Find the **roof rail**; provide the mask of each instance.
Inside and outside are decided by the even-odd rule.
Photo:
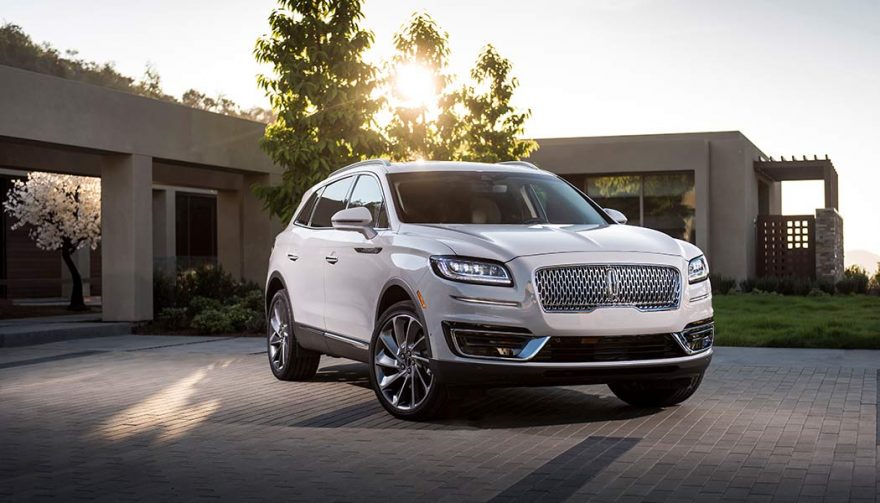
[[[389,161],[385,159],[369,159],[367,160],[361,161],[354,163],[348,165],[332,172],[329,176],[333,176],[340,173],[356,168],[363,166],[372,165],[381,165],[386,167],[390,167],[391,165]]]
[[[513,165],[525,167],[537,170],[541,169],[534,164],[526,161],[518,160],[507,161],[498,162],[495,164],[504,165]]]

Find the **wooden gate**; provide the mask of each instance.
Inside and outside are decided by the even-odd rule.
[[[761,215],[757,217],[756,256],[756,273],[758,277],[783,277],[788,276],[815,279],[815,217],[811,215],[792,216],[788,215]]]

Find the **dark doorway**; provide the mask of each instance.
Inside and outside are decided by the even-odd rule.
[[[178,268],[184,269],[194,267],[207,263],[215,263],[217,254],[217,209],[216,196],[208,194],[203,194],[184,192],[176,192],[176,251]]]

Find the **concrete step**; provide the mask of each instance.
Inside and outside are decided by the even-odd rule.
[[[41,319],[32,323],[19,323],[0,326],[0,347],[26,346],[75,339],[124,335],[131,334],[131,324],[122,322],[76,321],[67,321],[57,322]]]

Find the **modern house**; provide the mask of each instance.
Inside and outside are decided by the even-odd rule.
[[[266,125],[0,65],[0,198],[5,198],[11,180],[38,171],[101,177],[103,242],[97,251],[81,250],[76,258],[90,294],[102,296],[104,320],[136,321],[152,318],[152,276],[203,262],[218,263],[235,276],[262,283],[272,243],[281,223],[271,220],[249,188],[253,185],[278,183],[281,172],[258,147]],[[763,275],[792,275],[837,278],[843,270],[842,220],[837,211],[837,175],[829,159],[775,161],[769,158],[739,132],[544,139],[531,161],[570,180],[603,205],[623,211],[631,224],[654,228],[699,245],[708,256],[713,271],[740,279]],[[61,297],[69,287],[59,254],[39,251],[22,230],[12,231],[7,217],[0,213],[0,298]],[[812,215],[780,216],[782,180],[825,179],[825,206]]]
[[[538,139],[539,148],[529,160],[566,178],[604,206],[620,210],[629,218],[629,224],[646,226],[695,243],[707,254],[712,272],[739,279],[760,276],[797,276],[821,279],[839,279],[843,272],[843,222],[838,210],[837,172],[829,158],[774,160],[766,155],[739,131],[600,137]],[[811,215],[781,215],[781,182],[789,180],[824,180],[824,206]]]
[[[276,184],[281,172],[258,147],[265,125],[78,82],[0,65],[0,189],[8,188],[10,178],[25,176],[29,170],[101,177],[102,244],[98,253],[81,250],[77,261],[92,293],[102,294],[104,320],[134,321],[152,319],[152,285],[154,270],[166,271],[180,260],[185,264],[205,260],[216,261],[234,275],[262,283],[273,238],[280,226],[271,221],[250,189],[253,184]],[[62,296],[64,280],[59,254],[38,251],[21,230],[12,232],[4,215],[0,237],[0,292],[5,297]]]

